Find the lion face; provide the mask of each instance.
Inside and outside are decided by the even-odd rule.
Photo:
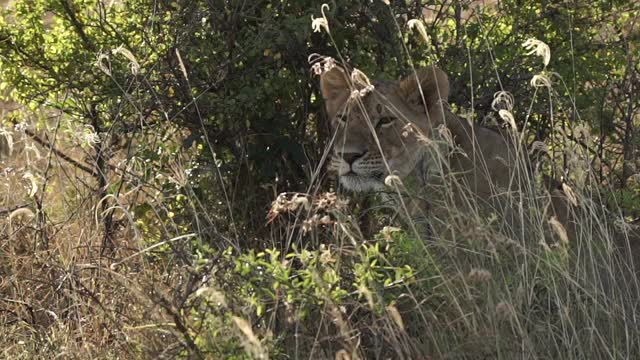
[[[419,143],[417,134],[428,134],[433,126],[442,123],[442,112],[438,101],[448,97],[448,81],[446,75],[436,67],[423,68],[399,81],[374,83],[374,90],[361,97],[352,97],[351,92],[358,89],[349,80],[342,69],[336,67],[322,75],[321,88],[334,133],[332,158],[330,164],[330,169],[336,172],[342,186],[351,191],[368,191],[382,189],[386,175],[392,174],[402,177],[407,176],[415,167],[422,155],[424,146]]]

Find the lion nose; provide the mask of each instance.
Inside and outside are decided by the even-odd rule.
[[[340,154],[343,160],[349,164],[350,165],[351,165],[357,160],[363,157],[366,153],[366,152],[361,153],[347,152],[342,152]]]

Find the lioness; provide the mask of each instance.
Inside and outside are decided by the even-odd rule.
[[[424,180],[423,173],[427,161],[425,141],[443,129],[441,125],[446,126],[447,137],[463,151],[449,153],[447,171],[463,174],[468,187],[480,197],[490,197],[498,188],[507,189],[509,185],[509,175],[514,166],[515,157],[504,137],[493,131],[470,123],[452,113],[446,103],[449,93],[449,82],[446,74],[435,66],[417,69],[415,73],[395,82],[374,82],[374,89],[360,98],[356,84],[352,83],[342,68],[335,67],[321,75],[321,90],[335,135],[331,165],[337,173],[341,185],[346,189],[359,192],[383,189],[386,176],[394,175],[404,179],[413,174]]]
[[[463,181],[463,185],[481,202],[509,193],[516,182],[512,176],[521,168],[525,168],[519,175],[530,176],[525,155],[517,156],[516,145],[497,132],[471,123],[457,116],[450,111],[446,102],[449,94],[449,82],[446,74],[435,66],[418,69],[414,73],[398,81],[373,82],[373,90],[362,92],[357,84],[353,83],[342,68],[334,67],[320,76],[321,91],[332,126],[335,131],[331,167],[336,171],[341,186],[357,193],[384,189],[386,176],[393,175],[403,180],[415,175],[425,185],[430,181],[422,176],[429,159],[427,145],[430,138],[444,132],[446,136],[460,151],[451,151],[435,161],[446,162],[441,168],[440,174],[451,175]],[[568,233],[569,238],[574,238],[583,217],[576,215],[565,193],[556,189],[548,189],[551,194],[549,205],[545,207],[546,222],[561,223]],[[617,246],[631,252],[633,258],[640,254],[640,241],[628,238],[626,234],[614,234]],[[522,209],[522,201],[511,202]],[[503,216],[510,212],[508,205],[502,212]]]

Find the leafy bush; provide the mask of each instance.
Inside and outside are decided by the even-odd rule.
[[[301,358],[483,358],[543,357],[554,358],[635,358],[640,352],[636,319],[637,279],[629,274],[627,254],[615,251],[639,215],[638,182],[638,35],[635,2],[627,0],[566,4],[503,1],[481,5],[476,1],[338,1],[320,8],[316,2],[301,0],[289,2],[102,0],[16,0],[4,5],[0,22],[0,148],[2,185],[0,215],[0,340],[4,358],[23,358],[85,355],[91,357]],[[330,56],[375,78],[394,79],[421,65],[436,63],[449,74],[452,84],[450,103],[457,113],[487,126],[504,127],[494,99],[512,93],[514,126],[539,168],[533,178],[519,178],[520,197],[512,204],[523,221],[513,226],[505,212],[469,215],[444,199],[431,198],[434,210],[418,223],[376,198],[330,191],[336,185],[324,167],[331,136],[316,78],[309,62],[317,54]],[[545,223],[549,195],[538,185],[547,175],[575,193],[578,225],[570,229],[572,242],[563,241],[562,231]],[[548,64],[521,46],[527,39],[540,39],[550,47]],[[408,20],[424,18],[425,34],[408,26]],[[312,29],[312,19],[326,19],[328,28]],[[534,86],[547,78],[551,86]]]

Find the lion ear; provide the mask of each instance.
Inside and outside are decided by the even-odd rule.
[[[447,75],[440,69],[436,66],[430,66],[428,67],[416,69],[415,73],[409,75],[400,81],[399,86],[399,93],[401,96],[414,111],[425,112],[425,104],[428,110],[439,100],[447,100],[449,95],[449,83]]]
[[[329,113],[333,113],[348,100],[350,93],[349,81],[343,69],[336,66],[321,75],[320,86],[322,95]]]

